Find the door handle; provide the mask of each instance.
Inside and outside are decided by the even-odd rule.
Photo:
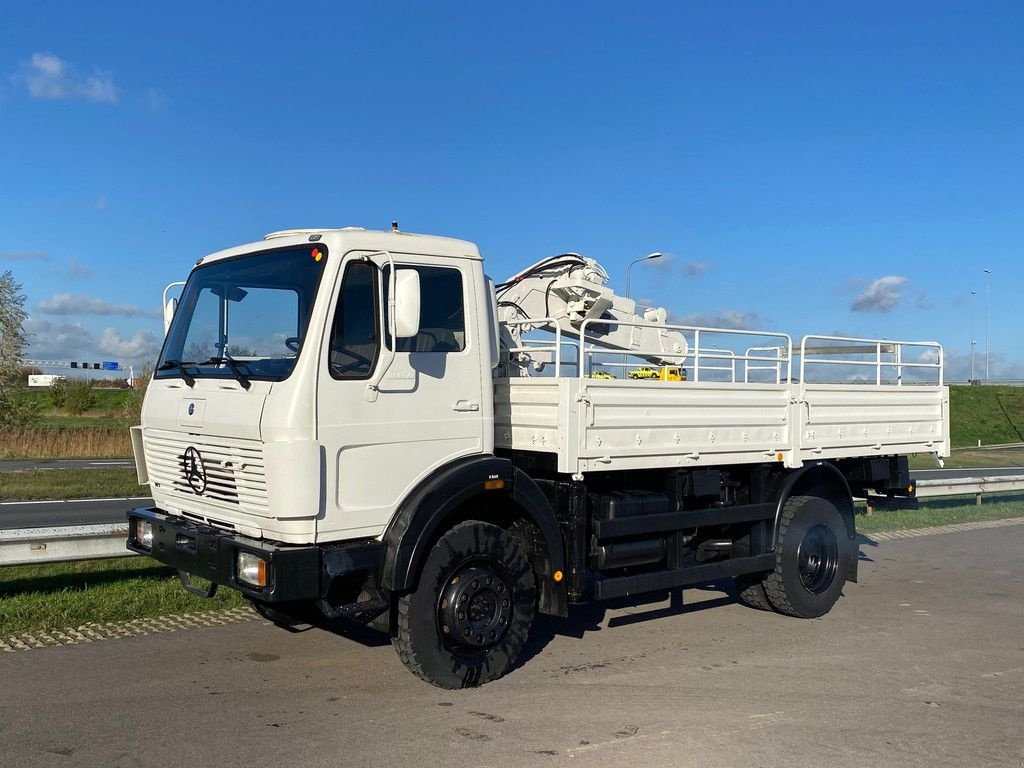
[[[462,399],[452,404],[452,410],[462,412],[472,412],[479,411],[480,407],[478,402]]]

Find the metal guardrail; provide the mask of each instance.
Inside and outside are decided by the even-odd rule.
[[[961,495],[976,495],[976,503],[980,504],[982,495],[986,493],[1009,492],[1024,490],[1024,474],[1020,475],[923,480],[918,482],[917,496],[922,498]]]
[[[105,524],[0,530],[0,566],[59,562],[127,556],[135,554],[126,549],[127,523]],[[977,504],[981,504],[983,494],[1024,491],[1024,474],[1012,476],[999,476],[922,480],[918,482],[917,497],[924,498],[963,495],[975,495]],[[868,498],[869,509],[877,498]]]
[[[126,549],[127,523],[84,525],[0,530],[0,566],[62,562],[89,559],[111,558],[136,554]]]

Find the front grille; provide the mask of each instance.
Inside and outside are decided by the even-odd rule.
[[[199,501],[206,505],[266,516],[268,505],[265,468],[261,442],[219,437],[199,436],[153,430],[144,430],[145,456],[151,482],[183,503]]]

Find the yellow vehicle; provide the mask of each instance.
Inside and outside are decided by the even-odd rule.
[[[628,372],[628,378],[642,380],[679,381],[687,381],[687,373],[685,369],[677,366],[667,366],[663,367],[659,370],[648,366],[643,366]]]
[[[592,373],[588,374],[587,378],[598,379],[616,379],[616,377],[610,373],[605,371],[593,371]]]

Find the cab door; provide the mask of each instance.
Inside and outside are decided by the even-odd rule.
[[[490,369],[481,362],[488,350],[477,349],[476,314],[472,288],[473,273],[467,260],[392,255],[396,269],[416,269],[420,282],[420,325],[416,337],[393,340],[387,330],[386,310],[391,262],[379,255],[347,258],[334,301],[334,311],[324,338],[318,390],[318,437],[325,450],[326,505],[322,520],[318,521],[317,537],[320,542],[344,537],[380,535],[403,498],[429,473],[457,458],[481,453],[484,449],[484,386],[490,386]]]

